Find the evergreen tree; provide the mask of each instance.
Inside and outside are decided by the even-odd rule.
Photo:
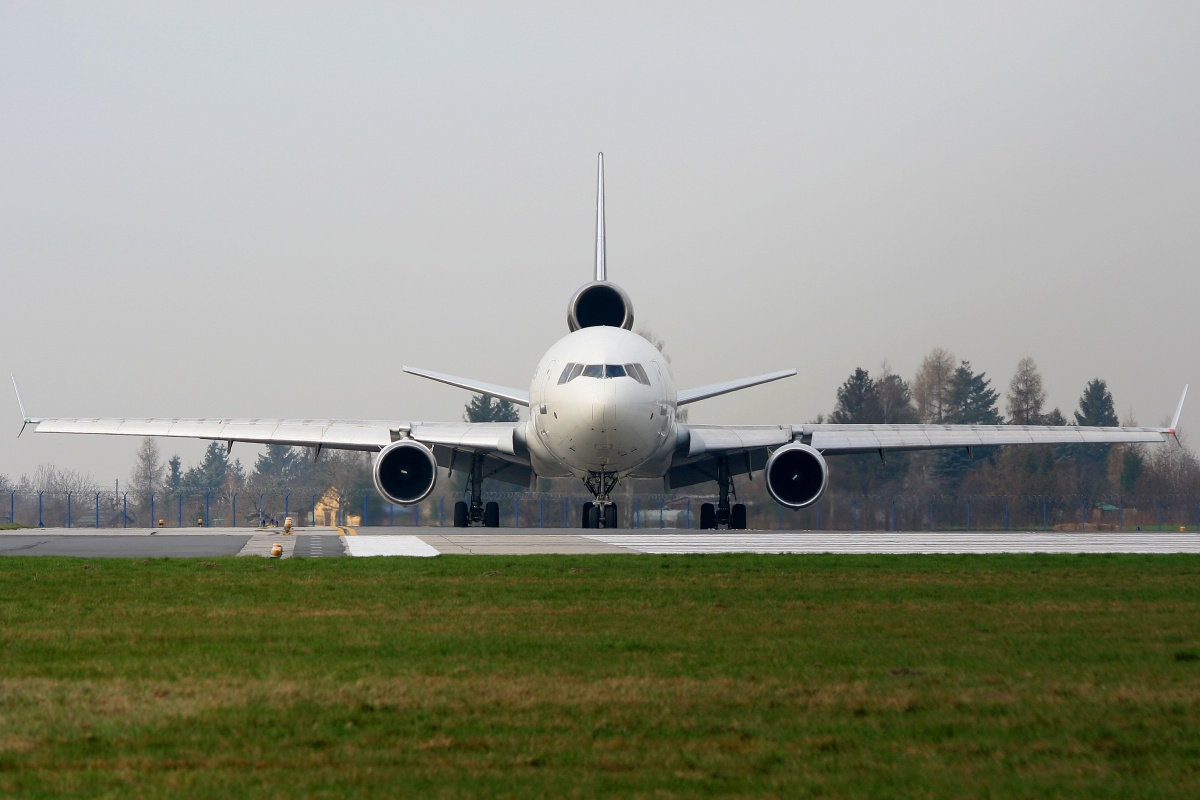
[[[165,485],[168,492],[175,493],[180,491],[183,480],[180,455],[176,454],[168,461],[166,481]]]
[[[475,394],[465,407],[464,421],[471,422],[515,422],[519,420],[519,413],[515,405],[510,401],[481,394]]]
[[[273,445],[268,445],[257,457],[250,483],[262,489],[285,489],[300,485],[309,474],[311,463],[303,450],[287,445]]]
[[[999,424],[1004,420],[995,406],[999,393],[992,389],[985,373],[974,373],[970,363],[964,359],[956,369],[950,384],[944,422],[951,424]],[[935,462],[934,472],[946,488],[957,492],[969,468],[978,463],[991,460],[994,448],[975,448],[969,455],[964,448],[939,452]]]
[[[865,369],[857,368],[838,390],[835,408],[827,420],[834,424],[897,424],[914,422],[915,413],[911,405],[911,396],[907,383],[891,372],[885,362],[882,370],[884,374],[879,380],[873,380]],[[903,480],[909,465],[909,454],[893,453],[884,462],[875,454],[850,455],[839,459],[838,483],[841,488],[852,492],[866,494],[876,491],[885,485]]]
[[[1072,446],[1069,451],[1074,460],[1075,472],[1075,491],[1088,496],[1098,496],[1109,490],[1107,465],[1113,444],[1090,444],[1085,446]],[[1083,426],[1098,426],[1111,427],[1119,424],[1112,397],[1104,380],[1096,378],[1088,382],[1079,401],[1079,408],[1074,414],[1075,424]]]
[[[209,444],[199,465],[188,469],[183,478],[183,483],[186,488],[196,491],[203,491],[225,489],[229,476],[230,468],[226,443],[218,441],[214,441]]]

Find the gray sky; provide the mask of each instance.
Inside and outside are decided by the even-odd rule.
[[[595,152],[606,152],[610,276],[632,295],[637,318],[666,340],[681,388],[794,366],[800,377],[693,405],[693,422],[805,422],[832,408],[836,388],[857,365],[875,372],[883,359],[908,379],[931,348],[941,345],[985,371],[1003,393],[1020,357],[1034,356],[1053,404],[1070,413],[1089,378],[1106,378],[1122,415],[1132,410],[1141,425],[1164,422],[1185,382],[1199,383],[1200,3],[1051,3],[304,4],[0,3],[0,372],[15,372],[35,416],[223,416],[460,419],[467,393],[401,374],[404,363],[523,388],[541,354],[565,332],[565,303],[592,270]],[[0,472],[15,477],[49,461],[109,480],[128,477],[137,440],[29,435],[15,439],[20,414],[8,399],[9,435],[0,435]],[[1185,411],[1184,426],[1200,436],[1200,394]],[[193,462],[203,444],[161,442]],[[247,465],[256,450],[234,448]]]

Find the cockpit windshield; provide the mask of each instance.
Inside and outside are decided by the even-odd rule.
[[[629,377],[641,384],[649,386],[650,382],[647,374],[643,366],[639,364],[630,364],[618,365],[614,364],[600,365],[585,365],[573,362],[566,365],[558,381],[559,385],[567,383],[578,377],[599,378],[599,379]]]

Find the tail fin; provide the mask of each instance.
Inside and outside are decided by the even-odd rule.
[[[595,281],[600,282],[606,281],[605,213],[604,192],[604,175],[603,152],[598,154],[598,176],[596,230],[595,273]]]

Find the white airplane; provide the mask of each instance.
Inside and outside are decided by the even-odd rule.
[[[610,494],[622,478],[662,478],[666,490],[715,481],[718,502],[702,504],[700,528],[746,528],[746,506],[729,502],[734,476],[761,474],[772,497],[784,507],[803,508],[819,501],[828,484],[827,456],[857,453],[972,447],[1017,444],[1159,442],[1174,434],[1187,391],[1186,385],[1170,428],[1077,426],[821,424],[733,425],[682,424],[676,413],[683,405],[797,374],[791,369],[677,392],[668,363],[654,345],[632,331],[633,309],[627,293],[606,278],[603,156],[598,157],[595,279],[579,289],[569,301],[567,319],[570,333],[554,344],[540,361],[527,391],[405,366],[406,372],[529,407],[527,422],[467,423],[314,419],[79,419],[30,417],[16,389],[23,420],[40,433],[109,434],[203,439],[299,446],[357,450],[374,452],[374,486],[387,501],[403,505],[418,503],[434,490],[439,468],[468,472],[467,499],[455,503],[454,526],[499,526],[499,504],[482,500],[482,482],[487,478],[532,488],[538,477],[579,477],[596,499],[583,505],[581,522],[584,528],[617,528],[619,511]]]

